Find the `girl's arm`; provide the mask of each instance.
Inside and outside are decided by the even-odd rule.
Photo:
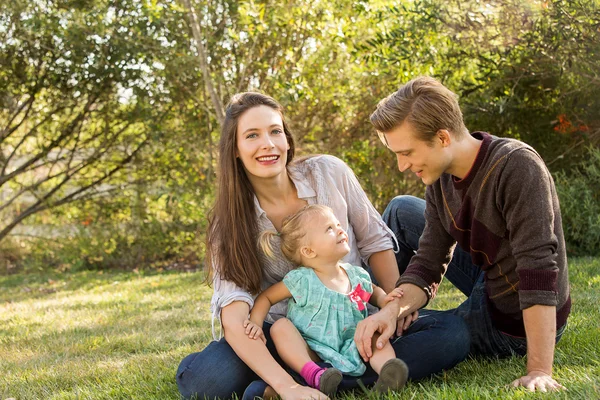
[[[278,282],[261,293],[256,299],[253,307],[250,313],[250,321],[262,328],[262,326],[264,321],[271,307],[275,304],[292,296],[286,285],[282,282]]]
[[[392,290],[389,294],[386,294],[384,290],[376,285],[372,284],[373,288],[373,293],[369,301],[369,303],[376,306],[381,309],[388,303],[394,299],[394,298],[398,298],[402,297],[403,293],[401,289],[396,288]]]

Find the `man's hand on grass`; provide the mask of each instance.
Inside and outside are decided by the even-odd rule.
[[[566,390],[566,388],[560,384],[549,375],[541,371],[530,371],[527,375],[513,381],[511,385],[513,387],[519,387],[521,386],[526,388],[530,391],[539,391],[543,392],[552,391]]]

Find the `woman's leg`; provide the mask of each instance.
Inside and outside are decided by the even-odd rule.
[[[383,220],[394,233],[399,243],[399,250],[396,257],[400,274],[404,273],[412,257],[418,248],[419,240],[425,226],[425,200],[412,196],[396,196],[388,205],[382,216]],[[468,297],[471,293],[482,272],[480,268],[472,263],[470,254],[457,245],[454,252],[452,260],[444,277]]]
[[[182,360],[177,371],[176,380],[181,395],[185,398],[211,399],[216,398],[229,399],[235,393],[239,398],[252,380],[258,379],[257,375],[238,357],[224,338],[219,341],[213,341],[201,352],[190,354]],[[276,360],[280,362],[270,338],[270,330],[271,324],[265,323],[262,328],[267,340],[267,347]]]

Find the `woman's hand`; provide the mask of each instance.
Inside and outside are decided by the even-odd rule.
[[[266,345],[266,339],[262,330],[262,328],[248,319],[246,319],[243,324],[243,326],[245,329],[245,333],[249,338],[253,339],[257,339],[260,338]]]
[[[284,390],[280,390],[279,394],[282,400],[304,400],[308,399],[321,400],[327,400],[330,398],[318,390],[309,387],[296,384],[296,385],[289,387]]]

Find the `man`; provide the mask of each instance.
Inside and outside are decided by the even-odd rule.
[[[396,327],[396,321],[424,306],[435,297],[439,284],[444,276],[468,296],[467,300],[452,312],[464,318],[470,333],[470,354],[505,357],[515,354],[527,355],[527,373],[513,382],[513,386],[524,386],[533,391],[557,390],[564,388],[552,378],[554,347],[564,331],[571,304],[569,289],[566,253],[559,204],[552,178],[540,156],[529,146],[516,140],[494,137],[484,132],[469,133],[464,124],[456,95],[433,78],[421,77],[413,80],[379,103],[371,119],[383,143],[396,154],[399,171],[412,171],[427,185],[425,202],[410,196],[400,196],[392,202],[384,214],[384,219],[405,209],[424,210],[416,213],[403,219],[397,215],[402,224],[398,238],[401,248],[397,258],[402,270],[402,259],[410,260],[397,285],[404,291],[404,295],[359,324],[355,337],[358,349],[366,361],[371,355],[370,340],[376,330],[381,333],[377,346],[390,338]]]

